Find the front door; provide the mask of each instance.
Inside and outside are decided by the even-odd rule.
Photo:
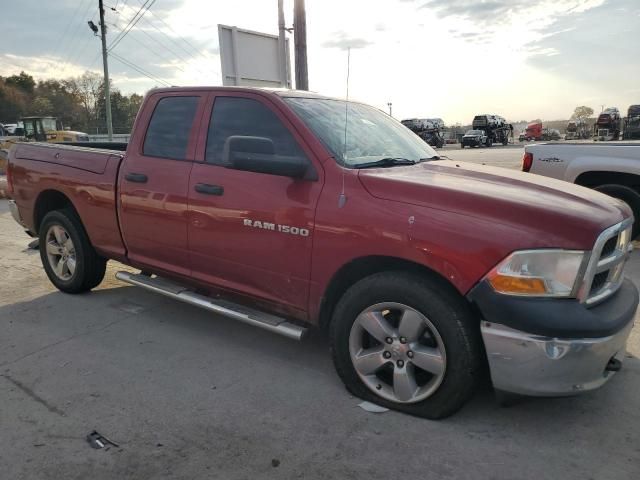
[[[131,140],[132,148],[127,151],[120,175],[120,217],[121,229],[129,258],[133,263],[185,275],[190,273],[187,233],[187,209],[189,180],[194,158],[198,124],[196,120],[204,107],[206,95],[159,93],[146,102],[147,107],[136,125],[148,125],[147,130],[134,129],[134,136]]]
[[[316,204],[322,187],[323,171],[302,138],[277,108],[261,96],[248,93],[213,94],[210,100],[209,127],[206,137],[202,135],[202,162],[194,164],[189,185],[189,242],[193,276],[208,283],[282,305],[301,312],[306,311]],[[308,174],[306,180],[239,169],[225,162],[225,151],[230,136],[262,137],[273,141],[275,155],[303,158],[308,164]]]

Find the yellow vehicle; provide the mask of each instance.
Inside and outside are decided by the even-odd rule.
[[[24,135],[28,141],[36,141],[53,143],[72,142],[82,142],[89,141],[89,137],[86,133],[68,130],[64,130],[61,124],[56,117],[40,117],[35,116],[31,117],[25,117],[21,119],[24,129]]]

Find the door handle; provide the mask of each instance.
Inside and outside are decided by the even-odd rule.
[[[222,196],[224,192],[224,188],[222,186],[199,183],[194,186],[195,191],[202,194]]]
[[[135,173],[127,173],[124,178],[128,181],[136,183],[145,183],[149,180],[148,179],[147,175],[143,174]]]

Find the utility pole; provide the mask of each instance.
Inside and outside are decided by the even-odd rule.
[[[288,88],[287,79],[288,79],[287,72],[287,66],[289,61],[287,54],[285,32],[285,20],[284,15],[283,0],[278,0],[278,47],[279,69],[281,81],[281,87]]]
[[[296,89],[301,90],[309,90],[308,79],[307,54],[306,35],[306,13],[304,0],[294,0],[294,34],[295,56],[295,65]]]
[[[99,0],[100,29],[101,33],[102,53],[103,59],[104,81],[105,102],[106,110],[106,117],[108,136],[108,140],[112,141],[113,137],[112,118],[111,109],[108,64],[106,41],[106,25],[104,19],[104,11],[103,0]]]

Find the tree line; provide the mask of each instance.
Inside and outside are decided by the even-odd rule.
[[[0,76],[0,123],[15,123],[25,116],[53,116],[58,118],[66,128],[91,134],[106,133],[106,121],[103,77],[95,72],[87,71],[80,76],[64,79],[50,79],[37,81],[24,71],[19,74],[6,77]],[[130,133],[136,115],[142,102],[143,96],[136,94],[124,95],[117,89],[111,87],[112,122],[115,133]]]

